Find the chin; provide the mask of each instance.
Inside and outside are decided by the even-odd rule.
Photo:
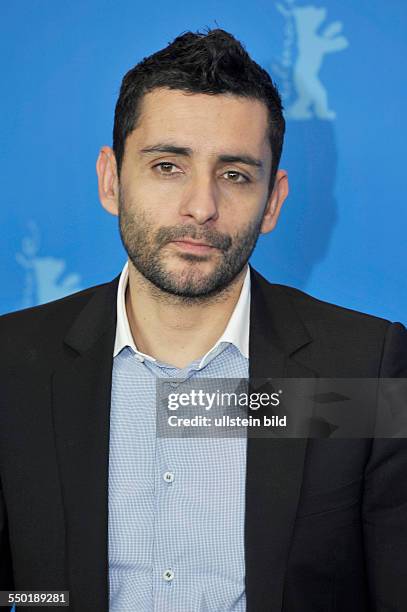
[[[194,267],[188,264],[186,265],[173,267],[168,266],[166,270],[166,274],[168,285],[171,285],[176,291],[180,293],[184,292],[188,293],[192,290],[193,292],[198,291],[212,285],[212,280],[215,275],[216,266],[211,264],[210,269],[203,270],[199,265]]]
[[[209,276],[214,273],[218,264],[214,261],[210,261],[207,259],[198,259],[193,256],[188,256],[176,262],[168,263],[166,267],[168,274],[172,274],[180,276],[188,275],[191,278],[206,276]]]

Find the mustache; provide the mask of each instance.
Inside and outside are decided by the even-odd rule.
[[[181,227],[161,227],[157,232],[156,239],[160,247],[175,240],[180,240],[190,238],[194,240],[201,241],[206,244],[224,251],[228,250],[232,244],[232,240],[230,236],[212,229],[208,229],[204,231],[199,231],[194,225],[185,225]]]

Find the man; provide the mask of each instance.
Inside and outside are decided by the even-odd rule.
[[[271,80],[229,33],[216,29],[204,35],[187,33],[136,66],[124,78],[116,108],[113,147],[102,147],[97,162],[100,200],[107,211],[119,216],[120,232],[129,259],[119,278],[52,303],[2,317],[2,390],[0,420],[0,590],[70,590],[70,608],[76,612],[208,611],[245,610],[252,612],[407,611],[407,443],[402,439],[209,438],[180,440],[155,436],[155,384],[158,379],[231,378],[362,378],[407,376],[407,333],[404,326],[321,302],[293,288],[270,284],[247,263],[259,235],[273,230],[288,192],[287,172],[278,168],[285,131],[280,98]]]

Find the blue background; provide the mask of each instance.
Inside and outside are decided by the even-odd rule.
[[[283,91],[287,110],[295,97],[294,69],[300,56],[299,35],[294,22],[271,1],[195,2],[188,0],[147,2],[95,0],[66,2],[19,0],[1,5],[2,144],[1,149],[1,228],[0,257],[2,272],[1,313],[36,304],[115,277],[126,259],[119,239],[116,219],[105,213],[98,202],[95,163],[100,145],[111,144],[114,106],[123,74],[143,57],[163,47],[182,31],[219,26],[231,32],[244,43],[254,59],[268,69]],[[291,191],[275,232],[260,239],[251,263],[270,280],[296,286],[321,299],[395,320],[407,322],[406,233],[404,112],[407,107],[406,87],[402,64],[407,54],[407,6],[404,0],[387,3],[377,0],[325,0],[314,4],[326,10],[326,17],[316,36],[331,24],[331,34],[346,37],[347,47],[324,56],[317,76],[328,95],[329,107],[336,112],[336,120],[319,118],[311,107],[309,118],[287,118],[287,134],[281,167],[288,169]],[[313,4],[299,0],[280,0],[286,11]]]

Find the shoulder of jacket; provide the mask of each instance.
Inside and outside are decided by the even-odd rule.
[[[60,343],[76,317],[91,299],[99,292],[104,290],[111,283],[103,283],[83,290],[51,302],[6,314],[0,316],[0,339],[2,347],[1,358],[6,362],[12,362],[35,349]]]
[[[301,310],[302,316],[306,319],[310,320],[323,319],[352,324],[362,324],[382,329],[387,328],[391,321],[387,319],[322,300],[296,288],[284,285],[276,284],[275,287],[289,298],[292,304],[297,310]]]

